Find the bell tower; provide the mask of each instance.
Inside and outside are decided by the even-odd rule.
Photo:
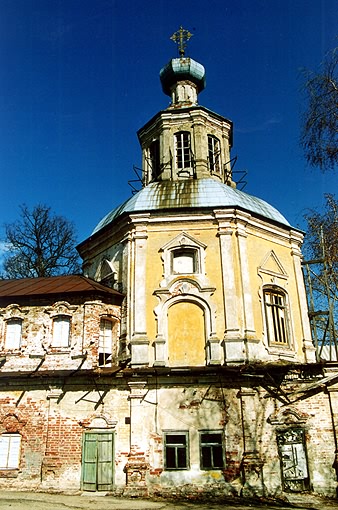
[[[155,181],[174,181],[212,178],[233,187],[230,162],[230,152],[232,144],[232,122],[198,104],[198,96],[204,89],[206,84],[204,67],[199,63],[186,55],[186,44],[193,34],[181,28],[171,36],[172,40],[178,44],[179,58],[172,59],[160,70],[160,78],[163,92],[171,98],[171,102],[166,110],[162,110],[137,132],[142,150],[143,186]]]

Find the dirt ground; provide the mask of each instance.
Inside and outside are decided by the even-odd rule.
[[[235,501],[230,501],[198,503],[183,501],[178,502],[174,501],[116,498],[105,494],[99,495],[95,493],[55,494],[35,492],[1,491],[0,496],[0,509],[13,510],[83,510],[187,510],[251,510],[255,508],[264,508],[268,510],[287,510],[294,509],[329,510],[338,509],[338,500],[332,500],[311,495],[291,495],[286,502],[279,501],[273,502],[261,501],[244,501],[240,499]]]

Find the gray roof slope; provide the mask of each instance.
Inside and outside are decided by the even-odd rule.
[[[93,235],[102,229],[114,220],[125,213],[129,213],[175,209],[198,208],[211,208],[238,207],[252,213],[281,224],[290,227],[290,225],[283,215],[275,208],[263,200],[238,190],[216,180],[211,178],[204,179],[173,181],[163,181],[151,183],[145,187],[122,204],[107,214],[98,224],[93,231]]]

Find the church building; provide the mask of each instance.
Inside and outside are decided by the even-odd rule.
[[[290,225],[283,215],[267,202],[237,189],[232,172],[233,122],[199,104],[199,95],[205,87],[205,67],[185,54],[185,43],[191,34],[181,27],[172,37],[178,44],[180,57],[171,59],[160,71],[162,90],[170,99],[170,105],[150,119],[138,132],[142,155],[142,189],[111,210],[77,248],[83,260],[83,275],[0,281],[0,487],[18,489],[103,491],[122,496],[171,495],[194,498],[204,494],[218,496],[270,496],[307,491],[335,497],[337,488],[338,366],[320,361],[312,341],[302,269],[303,233]]]

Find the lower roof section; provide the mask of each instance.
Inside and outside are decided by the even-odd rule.
[[[113,295],[123,297],[120,293],[89,278],[79,275],[63,275],[65,276],[44,277],[0,280],[0,298],[32,296],[63,295],[78,293],[79,294],[87,293]]]

